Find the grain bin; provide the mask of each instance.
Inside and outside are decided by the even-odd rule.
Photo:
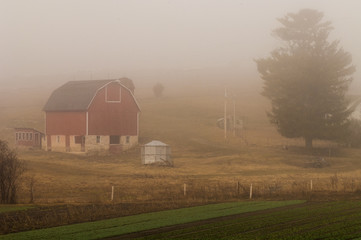
[[[170,146],[162,142],[154,140],[142,146],[141,156],[142,162],[142,164],[155,164],[160,165],[173,166],[173,163],[171,159],[170,152],[171,154]]]

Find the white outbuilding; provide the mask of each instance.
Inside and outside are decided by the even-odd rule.
[[[162,165],[173,166],[173,163],[170,156],[171,152],[170,146],[162,142],[154,140],[142,146],[141,156],[142,162],[142,164],[155,164]]]

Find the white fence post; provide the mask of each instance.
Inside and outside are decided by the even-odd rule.
[[[112,186],[111,199],[112,202],[114,198],[114,186]]]
[[[252,195],[253,187],[251,183],[250,188],[250,199],[252,199]]]

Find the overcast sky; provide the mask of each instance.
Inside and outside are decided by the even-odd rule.
[[[339,39],[344,49],[352,54],[357,71],[354,75],[355,80],[361,81],[361,13],[361,1],[357,0],[233,0],[73,0],[18,0],[0,0],[0,82],[6,84],[14,79],[37,76],[68,75],[80,76],[82,78],[103,78],[133,75],[140,72],[163,72],[216,69],[221,72],[234,70],[240,78],[244,75],[256,74],[256,67],[253,59],[267,56],[271,50],[278,46],[279,42],[271,36],[271,30],[279,26],[276,19],[290,12],[296,12],[303,8],[318,9],[324,13],[324,19],[332,21],[334,28],[332,38]]]

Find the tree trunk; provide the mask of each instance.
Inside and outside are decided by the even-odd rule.
[[[304,140],[305,138],[305,143],[306,149],[310,149],[309,150],[313,148],[313,147],[312,143],[313,139],[309,137],[305,137]]]

